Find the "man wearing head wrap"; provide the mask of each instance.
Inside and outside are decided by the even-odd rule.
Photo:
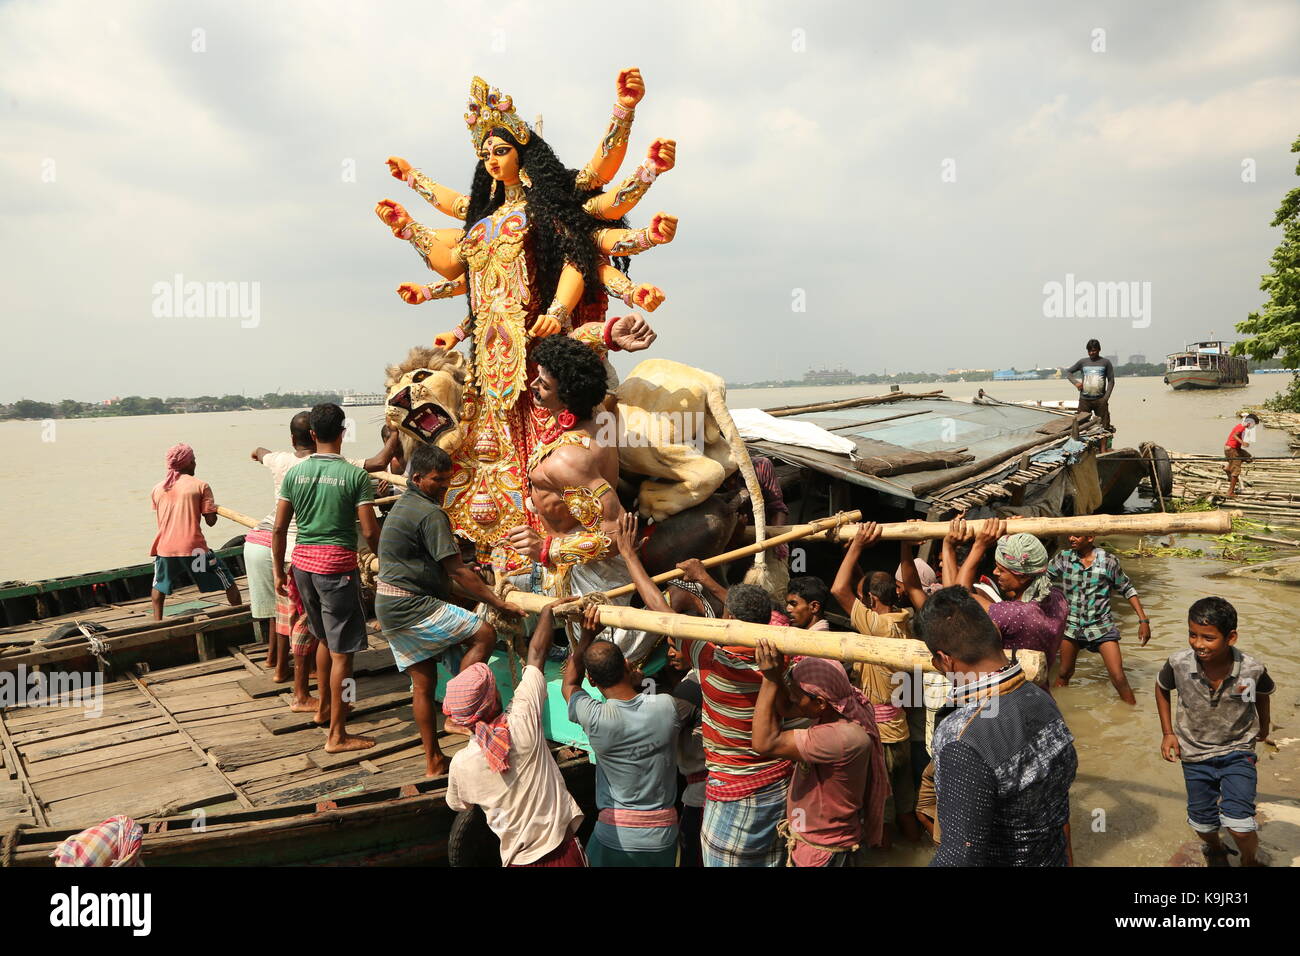
[[[481,661],[464,669],[447,684],[443,713],[463,726],[472,734],[467,745],[453,756],[448,774],[446,801],[452,810],[463,811],[475,804],[484,810],[489,827],[498,835],[503,866],[586,866],[586,860],[576,835],[584,816],[569,792],[541,727],[546,697],[546,680],[542,669],[551,644],[555,624],[551,605],[542,611],[530,643],[525,667],[508,709],[504,709],[491,669]]]
[[[979,535],[975,535],[968,557],[952,582],[945,579],[945,584],[959,584],[974,594],[1002,635],[1004,648],[1041,650],[1045,652],[1049,671],[1056,658],[1068,617],[1068,603],[1061,588],[1053,586],[1047,574],[1049,561],[1046,549],[1035,536],[1025,533],[1006,534],[1008,520],[990,520],[983,521]],[[996,601],[974,586],[979,564],[989,549],[994,549],[995,565],[993,576],[1000,592]],[[945,568],[956,567],[955,544],[971,539],[964,519],[954,519],[949,534],[944,538]],[[1041,679],[1046,681],[1046,669]]]
[[[193,582],[201,592],[224,591],[230,604],[235,607],[241,603],[240,592],[234,578],[215,554],[209,550],[200,526],[201,519],[211,527],[217,519],[215,500],[208,484],[194,477],[196,461],[193,449],[187,444],[177,443],[165,455],[166,477],[151,490],[151,501],[157,517],[158,531],[149,552],[154,558],[154,577],[151,595],[154,618],[161,621],[165,598],[177,588]]]
[[[772,642],[760,638],[755,651],[756,664],[764,677],[754,715],[752,745],[757,753],[796,761],[788,792],[786,821],[778,829],[787,841],[788,867],[855,866],[858,849],[880,843],[883,835],[883,808],[889,789],[880,737],[870,704],[851,684],[840,662],[811,657],[801,658],[791,670],[788,688],[784,677],[785,661]],[[791,711],[814,721],[808,728],[782,731],[780,713]]]

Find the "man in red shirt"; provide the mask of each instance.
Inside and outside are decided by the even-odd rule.
[[[701,842],[704,866],[779,866],[783,847],[777,837],[777,826],[785,817],[786,794],[792,767],[787,759],[757,753],[752,746],[754,710],[763,679],[750,648],[717,645],[695,640],[679,640],[681,652],[699,672],[703,707],[702,732],[707,772]],[[679,565],[688,581],[697,581],[708,592],[724,600],[724,618],[766,624],[773,619],[772,599],[763,588],[743,583],[724,590],[694,558]]]
[[[1249,443],[1244,436],[1248,428],[1253,429],[1258,423],[1258,418],[1252,413],[1245,416],[1231,431],[1225,443],[1224,455],[1227,460],[1225,470],[1229,478],[1229,488],[1226,497],[1235,497],[1237,485],[1244,461],[1249,460],[1253,457],[1244,447]]]
[[[201,518],[211,527],[217,519],[215,502],[209,484],[194,477],[196,462],[193,448],[180,442],[169,450],[166,457],[167,476],[152,489],[151,502],[157,514],[158,532],[151,547],[155,570],[151,596],[155,620],[161,620],[165,597],[188,581],[196,585],[201,592],[224,591],[230,604],[235,607],[241,603],[240,591],[233,577],[215,554],[209,550],[200,526]]]
[[[760,638],[756,650],[756,664],[764,678],[754,714],[752,745],[757,754],[787,758],[796,766],[788,791],[787,821],[778,830],[786,840],[789,867],[855,866],[860,848],[882,842],[884,806],[889,787],[880,735],[870,702],[852,685],[841,662],[804,656],[790,669],[790,682],[785,681],[785,660],[770,640]],[[808,728],[782,730],[780,719],[782,709],[812,720]]]

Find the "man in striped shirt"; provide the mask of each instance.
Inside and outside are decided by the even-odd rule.
[[[1126,678],[1119,646],[1120,635],[1112,614],[1111,595],[1116,592],[1129,601],[1137,615],[1139,626],[1139,643],[1144,647],[1151,638],[1151,628],[1135,587],[1112,553],[1095,546],[1093,535],[1073,534],[1069,536],[1071,548],[1058,551],[1049,565],[1047,573],[1052,584],[1062,587],[1069,601],[1069,611],[1060,656],[1061,664],[1056,686],[1066,687],[1073,675],[1078,653],[1082,650],[1098,653],[1120,698],[1131,705],[1136,705],[1136,698]]]
[[[785,813],[786,798],[792,766],[788,760],[761,756],[751,748],[755,707],[763,679],[751,648],[719,646],[700,641],[682,640],[681,649],[699,673],[703,705],[703,737],[707,771],[701,844],[704,866],[780,866],[783,851],[776,830]],[[680,564],[687,580],[697,581],[712,593],[725,593],[724,618],[767,624],[772,618],[772,600],[766,591],[754,585],[738,584],[724,592],[696,560]]]
[[[366,621],[359,588],[357,554],[357,521],[373,553],[379,553],[379,530],[373,507],[374,495],[368,473],[340,457],[346,419],[340,406],[327,402],[312,409],[309,420],[311,436],[318,451],[287,471],[280,489],[272,540],[275,592],[285,596],[288,592],[284,563],[290,522],[296,517],[298,532],[292,558],[293,575],[314,635],[319,639],[316,666],[319,694],[316,724],[329,727],[325,748],[328,754],[374,747],[374,739],[347,734],[346,721],[350,701],[343,698],[352,685],[352,657],[366,646]]]

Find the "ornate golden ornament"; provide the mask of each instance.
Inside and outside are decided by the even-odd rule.
[[[464,117],[476,152],[480,151],[484,142],[492,128],[501,127],[507,129],[520,145],[528,144],[531,134],[526,124],[515,112],[512,98],[495,88],[490,88],[482,78],[475,76],[471,82],[470,97]]]

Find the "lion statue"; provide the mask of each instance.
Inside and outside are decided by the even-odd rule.
[[[652,574],[669,569],[684,556],[706,557],[720,552],[739,522],[736,502],[717,493],[725,480],[740,469],[753,504],[757,540],[765,540],[763,498],[746,449],[726,406],[725,380],[711,373],[667,359],[648,359],[639,363],[613,393],[616,414],[608,417],[595,439],[618,442],[621,480],[619,492],[625,507],[650,520],[654,529],[642,550],[645,563]],[[386,422],[399,432],[406,460],[420,443],[433,442],[451,454],[464,439],[459,420],[469,368],[462,353],[416,346],[401,363],[388,367],[386,377]],[[759,552],[751,578],[770,585],[779,572]]]

